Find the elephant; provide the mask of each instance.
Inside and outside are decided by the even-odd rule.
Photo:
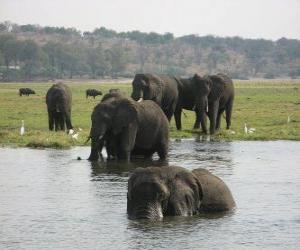
[[[210,134],[212,135],[220,129],[221,119],[221,115],[225,110],[226,116],[226,128],[229,129],[231,125],[231,118],[234,99],[234,86],[232,80],[225,74],[220,73],[215,75],[207,75],[202,77],[197,74],[195,74],[191,80],[194,84],[195,98],[195,109],[197,110],[199,119],[201,121],[202,129],[206,134],[207,132],[206,124],[204,121],[206,113],[208,117],[210,122]]]
[[[131,96],[134,100],[138,101],[143,99],[144,100],[151,100],[157,103],[161,107],[168,119],[170,121],[174,113],[178,99],[178,87],[176,79],[174,77],[166,75],[159,75],[159,76],[152,74],[136,74],[132,83],[133,90]]]
[[[119,89],[110,89],[108,93],[104,95],[101,101],[102,102],[108,100],[106,99],[115,98],[119,98],[123,97],[123,95]]]
[[[151,167],[144,168],[138,168],[133,171],[128,181],[127,204],[127,213],[129,219],[144,219],[159,220],[166,216],[190,216],[205,213],[225,212],[232,211],[236,205],[233,197],[227,185],[218,177],[207,170],[200,168],[190,171],[178,166]]]
[[[179,95],[174,115],[177,130],[182,130],[181,119],[182,109],[191,110],[195,111],[196,117],[196,119],[194,125],[194,129],[198,129],[200,126],[200,122],[202,126],[202,130],[206,128],[206,120],[205,118],[201,119],[200,114],[200,113],[197,107],[195,107],[195,102],[197,94],[196,89],[195,83],[192,78],[176,78],[178,77],[174,78],[177,80],[178,85]]]
[[[110,160],[114,158],[114,148],[113,141],[109,138],[113,138],[111,129],[108,129],[103,137],[97,141],[97,143],[98,153],[101,159],[103,159],[102,153],[101,153],[104,146],[105,146],[107,154],[107,159]],[[114,102],[115,100],[123,98],[123,96],[119,89],[110,89],[109,92],[104,95],[100,103],[107,102],[108,107],[110,105],[114,105]],[[92,138],[92,137],[91,133],[88,140]],[[109,105],[108,103],[109,101]]]
[[[72,98],[72,94],[70,88],[66,85],[62,83],[58,83],[52,85],[47,92],[46,97],[46,101],[48,113],[49,131],[55,129],[55,131],[61,130],[65,130],[65,126],[69,130],[73,128],[71,121],[71,112]]]
[[[25,95],[29,96],[31,94],[36,94],[35,91],[29,88],[20,88],[19,90],[19,94],[20,96]]]
[[[96,96],[101,95],[102,95],[102,92],[98,90],[94,89],[87,89],[86,92],[86,97],[87,99],[90,95],[91,96],[95,99]]]
[[[141,102],[137,102],[131,99],[122,97],[116,97],[114,98],[110,98],[96,105],[91,115],[92,125],[90,133],[91,143],[91,152],[89,158],[90,161],[94,161],[98,160],[103,146],[102,139],[104,138],[110,148],[110,152],[112,152],[115,159],[120,160],[130,160],[132,155],[139,155],[149,159],[156,151],[162,160],[166,159],[168,150],[169,138],[168,120],[159,106],[154,102],[149,100]]]

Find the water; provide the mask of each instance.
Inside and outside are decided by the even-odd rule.
[[[43,150],[0,148],[0,249],[175,249],[240,249],[247,248],[260,249],[264,248],[275,249],[300,249],[300,142],[285,141],[265,142],[198,142],[194,140],[184,140],[180,142],[172,142],[169,163],[192,169],[200,167],[208,169],[223,179],[229,185],[238,206],[234,213],[220,216],[210,217],[203,216],[166,218],[162,221],[158,222],[128,220],[126,214],[126,198],[128,173],[138,165],[147,165],[151,163],[119,164],[109,164],[105,163],[93,164],[85,160],[77,161],[77,155],[86,158],[89,154],[89,147],[78,147],[71,150]]]

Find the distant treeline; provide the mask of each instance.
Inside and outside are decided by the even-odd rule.
[[[245,79],[255,77],[273,78],[280,77],[288,77],[295,78],[300,77],[300,40],[282,38],[276,41],[260,39],[245,39],[238,37],[222,37],[189,35],[176,38],[171,33],[159,34],[154,32],[146,33],[138,31],[118,32],[101,27],[96,29],[92,32],[81,32],[73,28],[55,27],[42,27],[38,25],[18,25],[7,21],[0,24],[0,81],[35,80],[43,80],[69,78],[74,78],[132,77],[136,72],[147,72],[190,76],[196,73],[202,74],[224,72],[234,78]]]

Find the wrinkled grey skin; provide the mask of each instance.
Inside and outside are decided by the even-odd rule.
[[[96,96],[101,95],[102,95],[102,92],[98,90],[94,89],[87,89],[86,92],[86,97],[87,99],[90,95],[91,96],[95,99]]]
[[[166,216],[189,216],[207,212],[223,212],[232,210],[235,206],[235,202],[229,189],[225,183],[221,179],[204,169],[197,169],[190,171],[180,167],[174,166],[166,166],[164,167],[156,167],[138,168],[134,170],[128,181],[127,206],[127,212],[129,219],[147,219],[158,220]]]
[[[65,129],[69,130],[73,128],[71,121],[71,112],[72,98],[72,94],[70,88],[66,85],[62,83],[58,83],[53,85],[48,91],[46,95],[46,101],[48,113],[49,131],[55,129],[55,131],[62,130],[64,131]]]
[[[36,94],[35,91],[29,88],[20,88],[19,90],[19,94],[20,96],[24,95],[29,96],[31,94]]]
[[[177,130],[181,130],[182,129],[181,120],[182,109],[191,110],[195,111],[196,119],[194,125],[194,129],[196,129],[200,128],[200,122],[204,133],[206,133],[205,128],[206,130],[206,120],[205,116],[203,117],[204,114],[200,112],[196,106],[196,101],[197,95],[199,95],[196,88],[195,81],[191,78],[177,78],[176,76],[176,78],[178,85],[179,95],[178,100],[175,111],[174,116]]]
[[[92,128],[91,130],[89,138],[92,139],[91,153],[88,159],[92,161],[98,160],[99,156],[103,161],[102,150],[104,146],[105,146],[107,154],[107,159],[110,160],[114,158],[115,154],[114,149],[114,145],[113,136],[111,128],[108,128],[102,137],[103,138],[98,138],[97,140],[95,135],[93,136],[94,131]],[[107,109],[107,111],[104,111],[109,113],[109,107],[115,107],[113,106],[117,104],[116,103],[115,101],[120,99],[124,97],[123,96],[119,89],[110,89],[109,92],[104,95],[100,103],[104,103],[105,104],[101,105],[101,109]]]
[[[100,103],[95,107],[91,117],[92,121],[92,126],[90,134],[92,142],[89,160],[94,161],[98,160],[102,149],[100,143],[103,137],[109,143],[109,147],[115,159],[122,160],[130,160],[131,155],[141,155],[146,158],[151,157],[156,151],[160,158],[164,160],[167,156],[169,132],[168,127],[168,120],[158,105],[152,101],[144,101],[139,103],[127,98],[110,98]]]
[[[234,86],[232,80],[226,75],[221,73],[216,75],[209,75],[202,77],[196,74],[194,76],[192,80],[194,83],[196,95],[195,100],[195,107],[199,113],[199,120],[202,121],[205,119],[205,113],[208,117],[210,122],[210,134],[212,135],[220,129],[221,119],[221,115],[225,110],[226,116],[226,128],[229,129],[231,125],[231,119],[234,97]],[[207,133],[207,130],[205,122],[202,125],[203,132]]]
[[[173,114],[175,110],[178,98],[178,88],[176,79],[174,77],[166,75],[142,74],[136,74],[132,83],[132,92],[131,97],[137,101],[142,99],[145,100],[151,100],[157,103],[161,107],[168,119],[170,121]]]

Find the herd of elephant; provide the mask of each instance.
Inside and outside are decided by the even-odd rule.
[[[209,133],[213,134],[220,129],[221,115],[225,110],[227,130],[230,126],[234,95],[234,88],[232,80],[224,74],[201,76],[197,74],[190,78],[180,78],[168,75],[136,74],[133,80],[131,98],[126,97],[117,89],[111,89],[94,108],[91,115],[92,124],[89,137],[91,141],[91,151],[88,160],[95,161],[103,158],[101,149],[106,148],[107,154],[107,159],[124,160],[128,161],[136,157],[151,158],[154,153],[158,154],[161,161],[167,158],[169,143],[169,122],[174,114],[177,129],[181,129],[181,117],[182,109],[193,110],[196,115],[195,128],[200,128],[200,123],[203,132],[208,133],[206,125],[206,116],[210,122]],[[221,212],[232,210],[236,205],[229,189],[223,181],[205,169],[198,169],[190,171],[180,167],[170,166],[163,167],[156,167],[138,168],[134,170],[128,182],[127,205],[127,213],[131,219],[143,218],[156,219],[172,215],[181,215],[185,216],[197,214],[204,212]],[[71,121],[71,111],[72,95],[69,87],[62,83],[56,83],[48,91],[46,97],[50,130],[69,130],[73,128]],[[86,90],[86,97],[99,95],[103,93],[93,90]]]

